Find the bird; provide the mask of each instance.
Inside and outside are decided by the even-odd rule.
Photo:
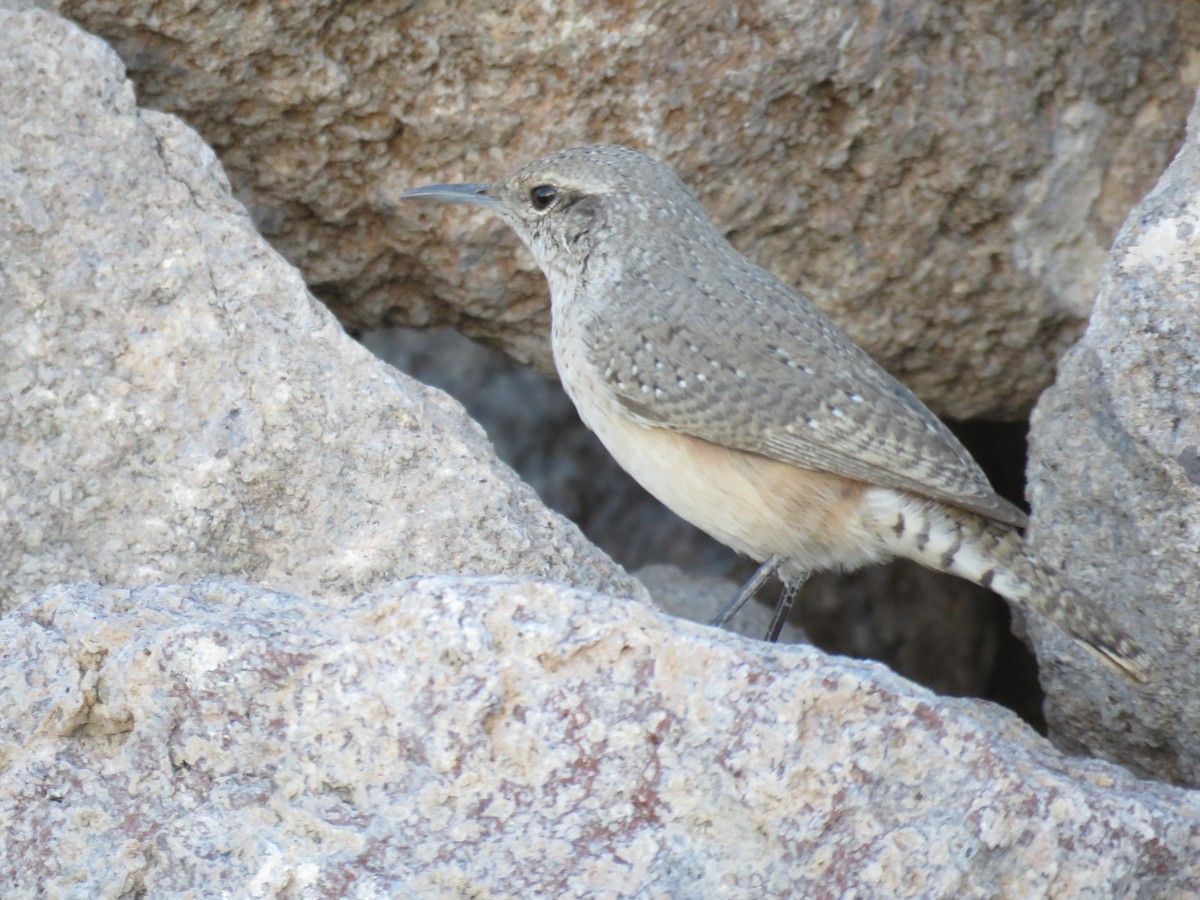
[[[582,419],[626,472],[675,513],[761,566],[714,623],[723,625],[774,574],[786,585],[766,639],[776,639],[794,594],[814,570],[852,570],[899,556],[976,583],[1047,619],[1117,672],[1138,684],[1150,680],[1151,664],[1138,643],[1034,553],[1021,536],[1027,516],[995,492],[979,466],[940,419],[805,297],[732,247],[672,168],[630,147],[604,143],[550,152],[492,183],[436,184],[405,190],[401,199],[476,205],[497,214],[528,247],[550,286],[552,356],[562,383]]]

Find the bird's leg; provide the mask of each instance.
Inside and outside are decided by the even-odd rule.
[[[716,627],[724,627],[744,606],[757,592],[768,579],[777,572],[781,565],[781,561],[777,556],[773,555],[762,563],[733,599],[710,624]]]
[[[772,620],[764,639],[772,643],[777,641],[794,603],[795,598],[807,580],[809,572],[801,572],[798,577],[792,579],[785,584],[776,604]]]

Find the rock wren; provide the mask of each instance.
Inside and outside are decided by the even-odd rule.
[[[778,572],[789,598],[812,570],[856,568],[898,556],[974,581],[1047,618],[1119,672],[1139,683],[1149,679],[1149,664],[1138,645],[1026,549],[1018,531],[1027,521],[1023,513],[994,492],[982,471],[943,423],[806,299],[735,250],[715,228],[694,196],[668,167],[628,147],[601,145],[566,150],[543,157],[494,183],[433,185],[406,191],[404,198],[475,204],[493,211],[517,232],[548,279],[551,295],[553,356],[562,382],[582,418],[624,469],[666,506],[716,539],[763,564],[737,599],[739,606],[772,572]]]

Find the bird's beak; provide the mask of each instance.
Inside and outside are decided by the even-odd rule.
[[[463,203],[481,206],[495,210],[500,210],[504,207],[500,200],[489,194],[490,184],[435,184],[411,189],[403,193],[399,199],[424,200],[447,203]]]

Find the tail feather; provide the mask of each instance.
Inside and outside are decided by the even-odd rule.
[[[890,490],[895,508],[886,512],[881,532],[890,551],[933,569],[959,576],[995,591],[1009,601],[1045,617],[1115,671],[1142,685],[1152,679],[1151,662],[1139,644],[1108,618],[1104,611],[1064,583],[1060,575],[1032,554],[1017,531],[974,514]]]

